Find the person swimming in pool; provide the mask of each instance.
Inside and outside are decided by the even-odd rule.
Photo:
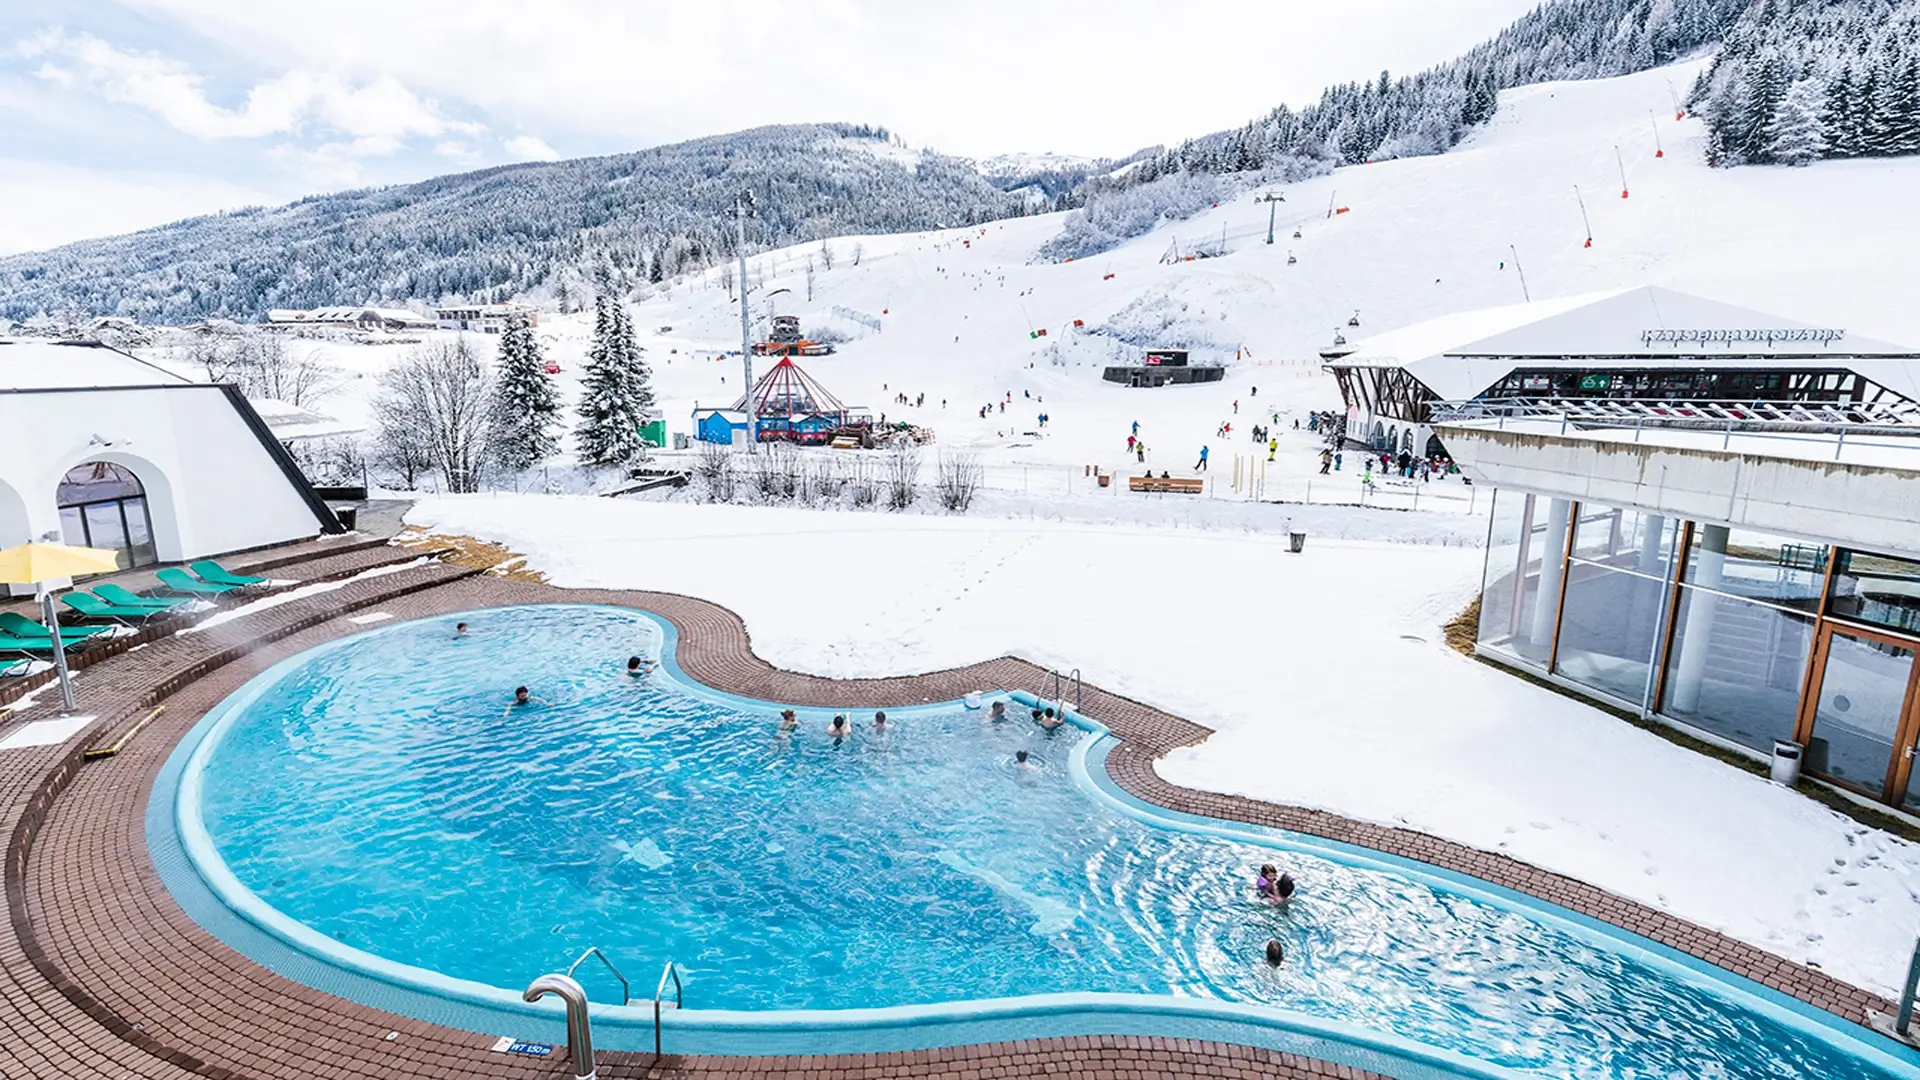
[[[884,711],[876,711],[874,715],[873,730],[877,733],[883,734],[891,730],[891,726]]]
[[[1006,705],[1004,701],[997,700],[992,703],[989,712],[988,719],[993,722],[1000,722],[1006,720]]]
[[[1282,965],[1285,959],[1284,947],[1278,939],[1269,939],[1265,947],[1265,959],[1269,965],[1276,968]]]
[[[1265,901],[1276,905],[1286,903],[1292,896],[1296,885],[1289,874],[1282,873],[1272,864],[1263,864],[1254,885],[1257,896]]]
[[[839,745],[852,733],[845,714],[836,714],[830,725],[829,732],[833,739],[835,746]]]
[[[508,704],[504,715],[511,715],[515,708],[534,704],[540,700],[531,695],[528,687],[523,685],[515,688],[513,700]]]
[[[1050,733],[1061,727],[1064,723],[1064,719],[1056,714],[1053,708],[1049,707],[1042,710],[1036,710],[1035,719],[1039,726]]]
[[[1029,751],[1025,749],[1018,749],[1015,755],[1015,762],[1016,768],[1023,770],[1029,770],[1035,767],[1030,759]]]
[[[783,732],[791,732],[799,730],[799,722],[794,709],[783,709],[780,715],[779,730]]]
[[[638,655],[629,656],[626,665],[626,674],[631,677],[643,678],[651,673],[653,666],[652,662]]]
[[[468,623],[461,621],[456,624],[455,633],[456,637],[463,637],[467,635],[468,631]]]

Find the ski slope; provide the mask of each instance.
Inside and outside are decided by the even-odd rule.
[[[1246,437],[1254,423],[1280,414],[1281,451],[1262,477],[1266,499],[1359,501],[1358,469],[1316,479],[1318,440],[1290,428],[1309,409],[1340,409],[1338,391],[1316,356],[1338,331],[1353,340],[1451,312],[1652,283],[1893,341],[1920,342],[1920,312],[1903,295],[1920,273],[1920,216],[1909,204],[1920,185],[1920,160],[1828,162],[1805,168],[1708,169],[1702,124],[1674,118],[1668,88],[1688,86],[1704,59],[1611,80],[1540,85],[1505,92],[1496,118],[1449,154],[1357,166],[1290,186],[1257,189],[1185,221],[1168,223],[1106,254],[1060,265],[1033,262],[1037,249],[1063,226],[1058,214],[929,233],[835,238],[831,270],[818,243],[765,252],[750,259],[756,330],[775,312],[852,336],[835,355],[801,362],[844,402],[935,429],[938,449],[978,452],[995,487],[1078,502],[1098,496],[1086,467],[1139,470],[1124,448],[1136,420],[1153,470],[1188,471],[1209,445],[1215,496],[1230,497],[1232,456],[1261,457]],[[718,268],[656,288],[632,307],[670,430],[689,432],[694,405],[731,405],[741,390],[737,308]],[[1099,370],[1123,349],[1101,331],[1118,328],[1142,342],[1192,341],[1231,367],[1223,384],[1135,390],[1101,382]],[[305,341],[348,380],[320,409],[364,422],[375,375],[408,347]],[[571,401],[590,334],[590,315],[547,317],[539,330]],[[1458,483],[1426,485],[1418,509],[1479,509]],[[1167,264],[1162,256],[1226,237],[1226,255]],[[1279,190],[1276,243],[1266,245],[1267,207],[1252,198]],[[833,313],[838,308],[877,317],[879,333]],[[1409,509],[1408,493],[1385,490],[1368,500]],[[894,392],[926,396],[920,407],[893,405]],[[1594,243],[1588,248],[1576,187],[1585,201]]]

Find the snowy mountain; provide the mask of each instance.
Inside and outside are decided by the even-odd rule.
[[[609,157],[499,167],[402,186],[318,196],[282,206],[197,218],[133,234],[0,259],[0,316],[23,319],[42,313],[114,314],[152,322],[184,322],[214,316],[253,320],[272,307],[300,308],[392,298],[480,300],[529,295],[575,309],[597,291],[621,291],[710,264],[734,248],[726,210],[739,192],[750,188],[760,199],[749,242],[763,248],[847,233],[911,231],[1009,217],[1025,212],[1027,200],[992,186],[966,161],[900,147],[885,130],[853,125],[773,126]]]

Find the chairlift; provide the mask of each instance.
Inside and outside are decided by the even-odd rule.
[[[1302,232],[1297,227],[1293,233],[1293,238],[1297,240],[1303,238]]]
[[[1347,340],[1337,327],[1332,341],[1334,346],[1339,346],[1347,344]]]
[[[1297,259],[1293,253],[1289,252],[1287,260],[1287,265],[1293,265],[1297,264]]]
[[[1348,327],[1356,327],[1361,326],[1357,308],[1354,313],[1347,322]]]

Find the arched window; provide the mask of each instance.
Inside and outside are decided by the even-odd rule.
[[[1411,427],[1403,431],[1403,440],[1401,448],[1401,452],[1411,454],[1413,449],[1414,437],[1414,431]]]
[[[66,543],[117,551],[123,568],[152,564],[158,561],[144,488],[137,476],[125,467],[110,462],[96,461],[78,465],[65,475],[57,490],[57,501]]]

